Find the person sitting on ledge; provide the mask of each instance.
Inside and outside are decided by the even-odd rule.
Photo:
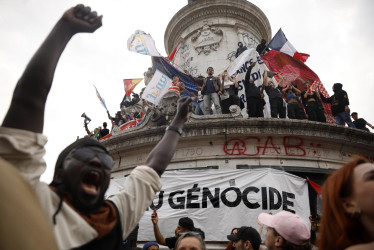
[[[366,127],[366,125],[373,129],[374,129],[374,126],[369,123],[364,119],[362,118],[358,118],[358,113],[356,112],[352,112],[351,117],[352,117],[354,121],[353,122],[357,129],[361,129],[366,131],[369,132],[371,131]]]

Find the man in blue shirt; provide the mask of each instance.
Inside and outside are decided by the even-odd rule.
[[[195,78],[190,75],[188,71],[185,70],[185,73],[188,74],[193,81],[201,86],[201,92],[203,96],[204,104],[204,115],[206,115],[210,114],[211,108],[211,102],[213,101],[216,111],[217,114],[222,114],[222,113],[219,96],[223,93],[223,89],[220,78],[218,77],[213,76],[214,71],[213,67],[208,67],[207,70],[208,77],[204,78]]]

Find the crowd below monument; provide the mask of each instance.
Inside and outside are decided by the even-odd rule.
[[[160,177],[167,167],[176,149],[182,130],[192,111],[192,99],[186,96],[179,98],[176,114],[159,142],[149,154],[143,166],[137,166],[129,176],[121,193],[105,201],[104,194],[108,188],[114,161],[103,144],[91,138],[78,139],[63,150],[57,159],[53,181],[48,185],[38,180],[46,167],[43,157],[47,140],[43,134],[45,104],[52,83],[57,63],[67,44],[74,35],[85,32],[92,33],[102,26],[102,17],[88,7],[78,5],[66,11],[28,64],[16,87],[11,104],[0,129],[0,158],[2,182],[7,182],[8,176],[18,181],[1,188],[3,196],[1,215],[0,245],[5,249],[128,249],[125,240],[133,230],[161,187]],[[317,244],[321,250],[334,249],[372,249],[374,245],[374,220],[373,187],[374,165],[362,157],[356,157],[328,178],[323,188],[323,212]],[[246,78],[246,93],[251,101],[248,112],[249,117],[261,117],[261,110],[263,90],[269,95],[272,118],[285,118],[284,94],[291,114],[297,119],[302,107],[297,98],[303,97],[306,101],[308,119],[314,117],[318,120],[318,101],[333,103],[332,111],[339,125],[356,126],[350,121],[347,94],[339,83],[334,85],[334,95],[329,98],[322,97],[320,93],[307,90],[303,93],[293,86],[282,89],[282,76],[278,87],[267,78],[269,73],[265,71],[262,89],[251,86],[251,79]],[[260,227],[266,226],[266,238],[262,240],[259,232],[251,224],[235,229],[226,237],[231,243],[227,249],[263,249],[262,242],[270,249],[312,249],[311,233],[307,223],[296,214],[284,210],[275,214],[260,213],[257,219]],[[204,231],[194,226],[194,222],[188,217],[180,218],[174,236],[165,238],[158,228],[157,210],[151,218],[154,228],[155,240],[160,244],[179,250],[205,250]],[[193,80],[200,84],[204,104],[203,115],[211,115],[211,101],[217,113],[227,112],[227,105],[221,109],[220,97],[226,92],[225,84],[237,88],[236,80],[225,73],[217,77],[213,76],[214,70],[210,66],[207,70],[208,77]],[[113,118],[108,111],[108,116],[114,128],[124,122],[141,117],[140,112],[132,112],[124,118],[120,112]],[[32,215],[26,221],[19,218],[24,211],[42,211],[43,215],[36,220]],[[108,134],[106,122],[102,131],[89,132],[86,115],[84,125],[90,137]],[[171,91],[182,95],[182,86],[177,76]],[[156,242],[145,243],[143,249],[152,250],[160,249]],[[227,91],[227,99],[237,104],[236,91]],[[135,95],[129,107],[139,104],[140,98]],[[357,114],[353,114],[356,122],[373,127],[365,121],[358,121]],[[20,195],[8,196],[9,191],[20,190]],[[22,196],[27,194],[35,202],[29,203]],[[27,229],[30,222],[33,227],[33,235]],[[144,114],[149,113],[143,104]]]

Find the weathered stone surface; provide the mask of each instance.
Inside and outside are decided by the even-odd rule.
[[[335,169],[340,167],[351,154],[362,154],[374,160],[374,134],[359,130],[336,125],[305,121],[282,119],[260,118],[248,119],[226,115],[196,116],[192,115],[191,119],[186,124],[176,152],[168,169],[177,169],[216,166],[223,169],[234,169],[239,165],[262,166],[304,167],[322,169]],[[161,139],[164,133],[166,126],[146,126],[133,128],[120,133],[108,139],[103,142],[116,161],[113,173],[114,178],[128,173],[136,166],[144,163],[148,154]]]

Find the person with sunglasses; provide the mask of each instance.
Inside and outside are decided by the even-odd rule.
[[[122,192],[108,200],[104,200],[104,195],[109,185],[111,169],[114,165],[114,161],[103,144],[90,138],[84,138],[77,140],[64,149],[58,157],[55,168],[55,172],[52,183],[48,185],[39,180],[40,176],[46,169],[46,164],[43,158],[47,138],[43,135],[44,111],[47,97],[51,87],[56,66],[63,51],[69,41],[76,33],[92,33],[102,25],[102,17],[88,7],[78,5],[66,11],[28,64],[15,89],[10,107],[0,129],[0,156],[17,168],[23,177],[30,185],[37,197],[54,234],[59,249],[119,249],[121,242],[130,234],[161,187],[160,177],[166,168],[173,155],[183,127],[191,110],[191,98],[180,99],[176,115],[161,140],[151,152],[146,160],[145,165],[136,167],[127,178]]]

